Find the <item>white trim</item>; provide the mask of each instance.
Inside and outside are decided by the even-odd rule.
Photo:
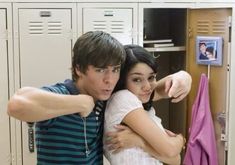
[[[10,97],[12,94],[14,90],[14,86],[13,67],[13,49],[12,30],[12,8],[11,3],[0,3],[0,8],[6,9],[7,23],[6,21],[7,28],[6,35],[6,39],[8,44],[7,47],[7,51],[8,51],[6,59],[9,58],[8,59],[8,63],[5,59],[6,65],[8,65],[8,70],[6,73],[8,77],[7,83],[3,85],[7,85],[8,93],[2,97]],[[14,165],[17,163],[12,159],[16,152],[16,146],[14,142],[15,142],[14,130],[15,128],[14,126],[11,118],[9,118],[10,126],[9,125],[9,130],[11,134],[9,141],[11,144],[11,152],[9,156],[9,161],[11,161],[12,165]],[[1,151],[4,152],[6,151]]]
[[[229,116],[228,114],[229,123],[228,130],[229,128],[228,135],[228,158],[227,163],[230,165],[235,164],[234,153],[235,155],[235,140],[234,142],[235,136],[235,126],[234,128],[235,122],[235,104],[234,100],[235,96],[235,58],[234,54],[235,52],[235,16],[235,7],[233,7],[232,16],[233,14],[232,21],[232,33],[231,40],[233,41],[231,44],[231,48],[230,67],[230,85],[229,105]]]

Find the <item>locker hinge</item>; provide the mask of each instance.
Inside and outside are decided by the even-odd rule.
[[[133,41],[135,37],[136,38],[138,36],[138,32],[132,28],[130,31],[131,37]]]
[[[193,34],[192,28],[190,26],[188,29],[188,38],[191,38]]]
[[[230,16],[228,16],[228,22],[229,36],[229,41],[227,42],[231,42],[231,38],[232,34],[231,36],[232,24],[232,17]]]
[[[8,30],[4,30],[6,31],[3,31],[2,35],[0,35],[0,39],[7,40],[8,40]]]
[[[231,65],[227,64],[227,72],[231,71],[230,70],[230,66]]]
[[[230,15],[228,18],[228,27],[232,27],[232,17]]]
[[[10,165],[14,164],[13,163],[14,158],[11,152],[8,157],[8,161]]]
[[[72,31],[74,30],[71,29],[69,30],[68,31],[68,37],[71,41],[73,39],[73,35],[74,37],[76,33]]]

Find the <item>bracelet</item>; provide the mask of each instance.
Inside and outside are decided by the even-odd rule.
[[[185,147],[186,143],[186,138],[184,136],[183,139],[184,144],[182,148],[183,150],[187,147]]]

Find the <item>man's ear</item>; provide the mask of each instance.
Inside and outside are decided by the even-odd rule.
[[[76,73],[78,77],[81,77],[82,73],[80,70],[80,68],[78,64],[75,69]]]

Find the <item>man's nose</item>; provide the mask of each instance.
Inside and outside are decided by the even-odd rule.
[[[115,73],[111,72],[112,71],[108,71],[105,73],[104,82],[107,84],[112,83],[116,80],[115,77],[116,76]]]

